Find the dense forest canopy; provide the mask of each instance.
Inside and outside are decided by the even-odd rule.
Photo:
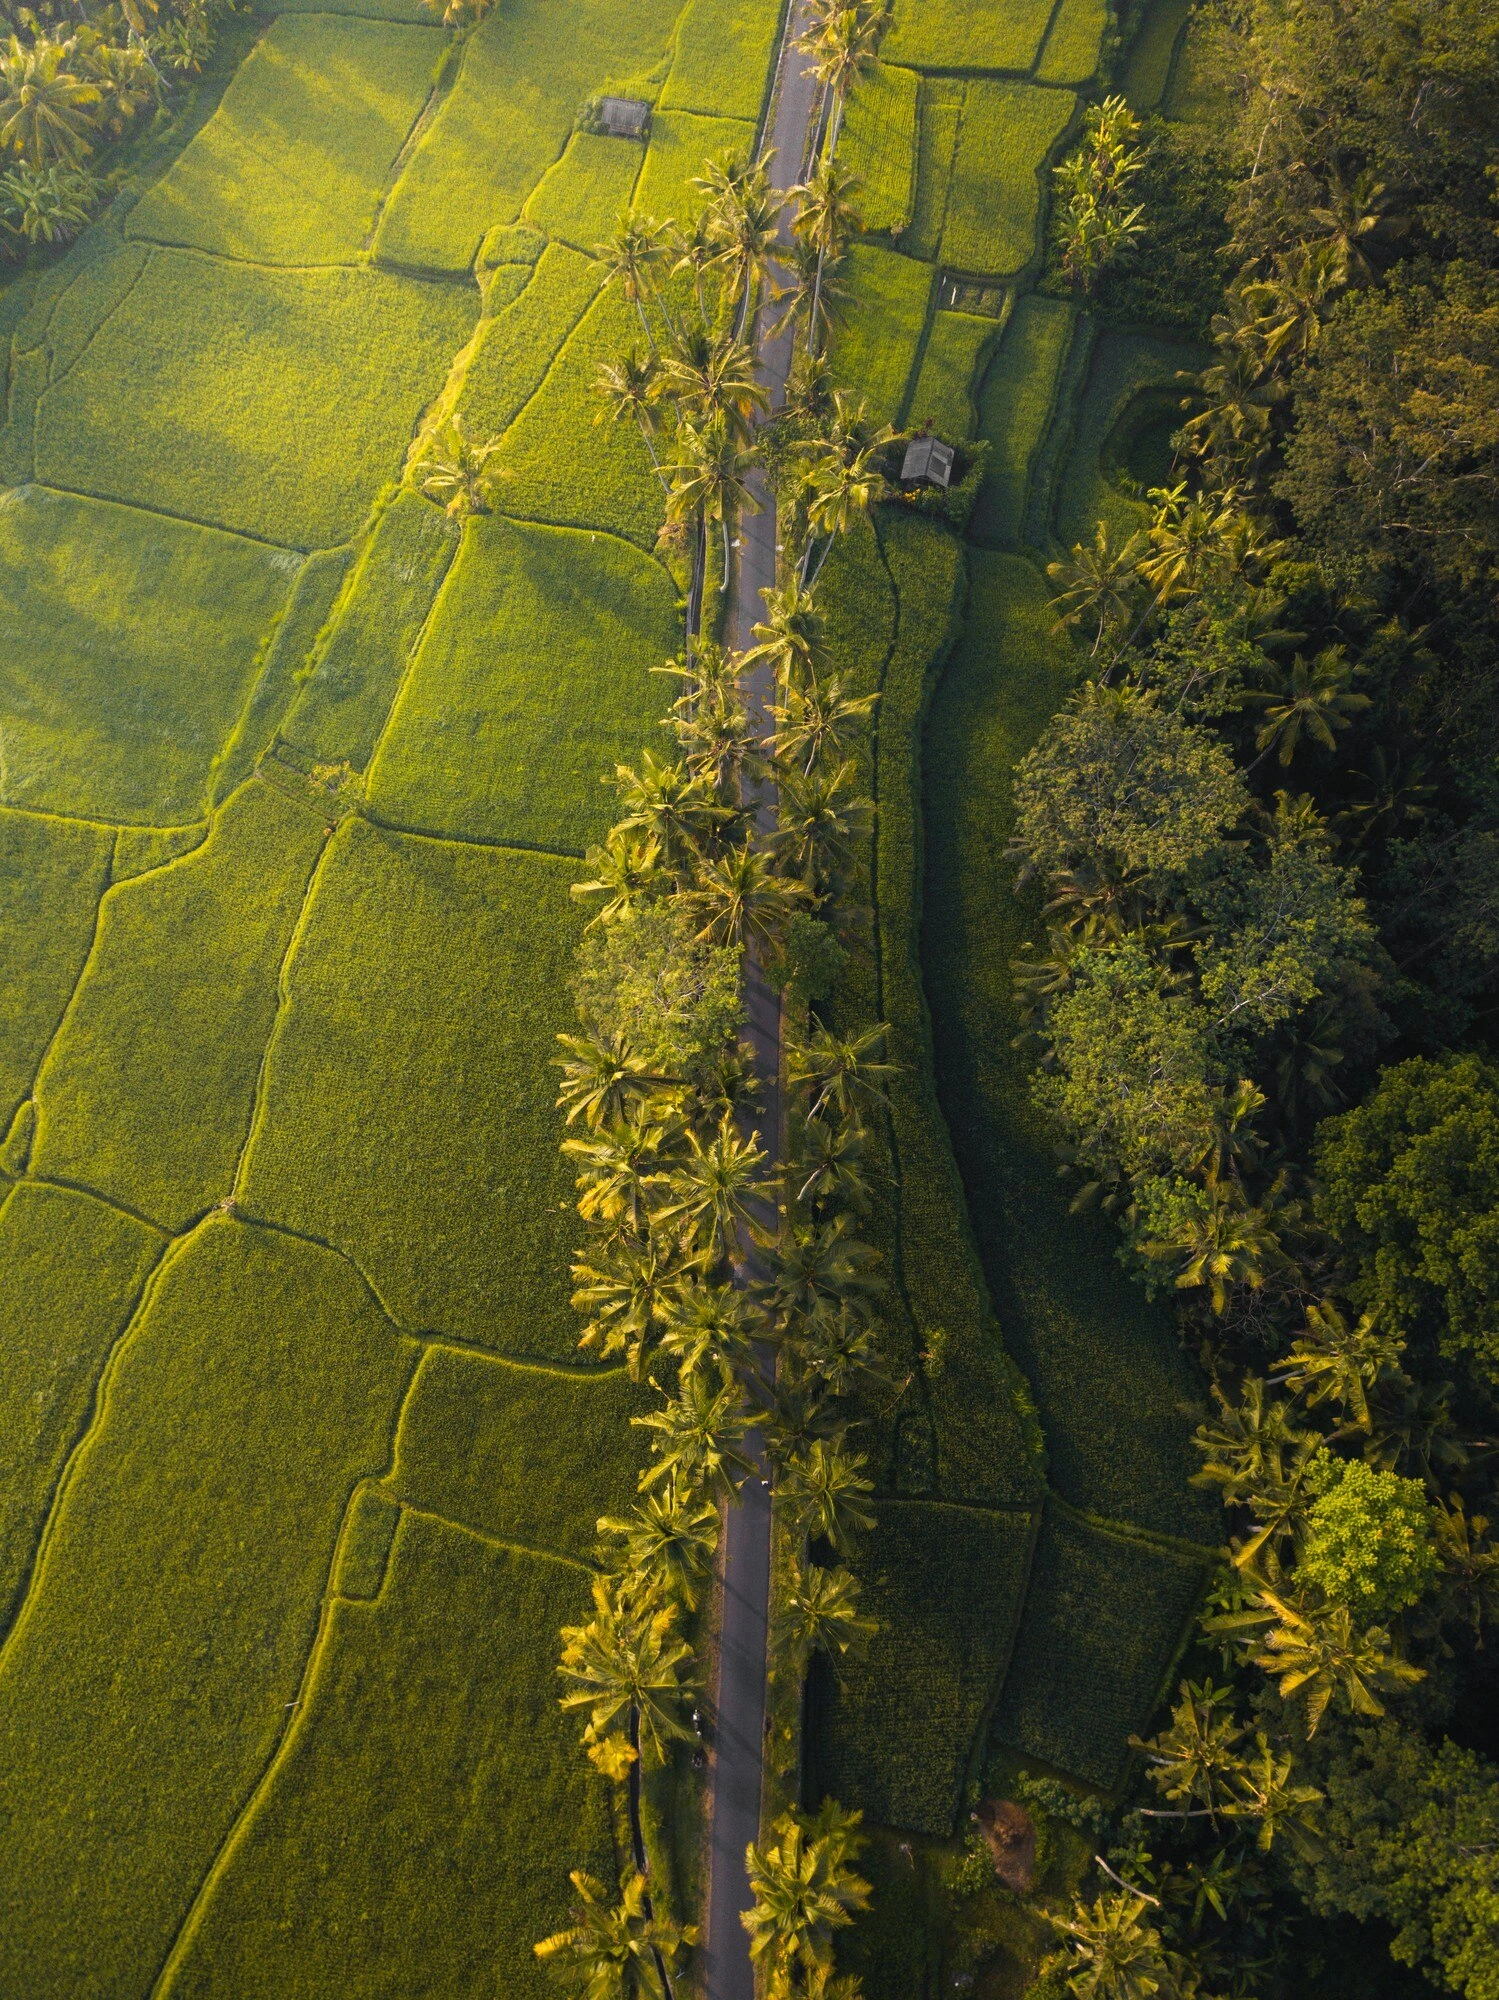
[[[1033,1092],[1054,1118],[1080,1205],[1101,1203],[1119,1222],[1122,1258],[1141,1284],[1177,1300],[1183,1334],[1209,1371],[1218,1414],[1199,1434],[1200,1482],[1222,1493],[1232,1546],[1168,1726],[1143,1750],[1148,1784],[1118,1838],[1106,1895],[1078,1913],[1048,1980],[1078,1993],[1290,1993],[1308,1979],[1302,1912],[1383,1920],[1395,1958],[1470,2000],[1499,1993],[1499,1807],[1492,1628],[1499,1611],[1499,1550],[1490,1539],[1499,1375],[1499,767],[1499,14],[1478,0],[1216,0],[1197,21],[1228,116],[1212,137],[1113,113],[1132,205],[1086,284],[1104,318],[1164,317],[1211,341],[1211,361],[1184,389],[1173,471],[1127,537],[1107,529],[1051,567],[1056,611],[1087,655],[1081,685],[1018,771],[1013,858],[1037,925],[1018,978],[1037,1062]],[[1059,210],[1053,285],[1077,278],[1076,200]]]

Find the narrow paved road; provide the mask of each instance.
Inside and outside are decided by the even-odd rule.
[[[706,1917],[707,2000],[753,2000],[755,1984],[741,1913],[751,1904],[744,1859],[746,1846],[758,1838],[765,1740],[768,1599],[770,1582],[770,1506],[768,1489],[751,1479],[739,1507],[729,1509],[724,1540],[723,1595],[711,1802],[711,1848]],[[771,182],[783,192],[801,179],[816,89],[793,45],[805,21],[805,0],[793,0],[783,40],[777,110],[768,140]],[[770,495],[760,486],[761,510],[742,521],[730,609],[730,639],[742,650],[753,644],[752,627],[762,613],[761,593],[776,582],[776,521]],[[771,1157],[778,1155],[781,1129],[779,996],[752,958],[745,978],[749,1029],[765,1099],[757,1135]],[[763,313],[757,332],[761,375],[774,407],[783,399],[792,353],[791,335],[769,338]],[[763,723],[774,692],[771,671],[761,667],[744,686],[752,713]],[[755,800],[761,829],[773,829],[776,809],[774,788],[766,785]]]

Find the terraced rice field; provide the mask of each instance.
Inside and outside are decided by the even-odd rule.
[[[0,1991],[45,2000],[161,1995],[527,1995],[543,1989],[529,1945],[563,1919],[569,1866],[613,1867],[615,1826],[555,1700],[556,1626],[583,1606],[597,1515],[624,1506],[638,1470],[640,1394],[617,1371],[576,1366],[551,1060],[580,915],[567,890],[609,814],[598,776],[654,738],[664,695],[649,670],[680,647],[678,590],[654,551],[660,499],[637,439],[594,426],[593,366],[621,335],[593,253],[640,182],[664,213],[713,154],[754,143],[780,16],[776,0],[510,0],[462,36],[416,0],[381,0],[346,13],[296,6],[235,31],[188,111],[77,246],[3,302],[9,393],[0,447]],[[400,480],[421,427],[451,409],[503,443],[506,512],[457,527]],[[664,103],[647,144],[573,132],[581,99],[620,86]]]

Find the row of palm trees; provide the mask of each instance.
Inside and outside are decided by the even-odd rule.
[[[735,522],[763,503],[757,474],[768,469],[766,452],[756,434],[768,411],[752,338],[759,308],[777,308],[768,330],[795,329],[804,359],[815,364],[840,296],[837,268],[858,224],[857,179],[837,164],[832,152],[850,81],[872,60],[887,18],[884,7],[837,7],[824,1],[799,45],[811,58],[823,92],[817,122],[826,132],[806,179],[783,195],[771,186],[768,158],[747,162],[729,157],[710,164],[691,184],[701,205],[689,228],[630,213],[599,252],[609,276],[638,317],[645,346],[602,364],[597,384],[605,404],[599,421],[626,419],[637,424],[667,500],[666,543],[690,549],[687,631],[694,641],[702,626],[710,534],[716,528],[722,546],[722,583],[727,586]],[[892,435],[855,424],[852,412],[840,404],[830,433],[803,437],[793,470],[801,521],[828,545],[850,518],[884,492],[877,457]],[[816,549],[809,536],[798,559],[805,579]]]
[[[888,1075],[879,1027],[849,1036],[813,1022],[786,1049],[787,1157],[772,1163],[752,1132],[758,1081],[733,1025],[692,1064],[650,1018],[626,1028],[607,1008],[580,1006],[580,1033],[563,1037],[561,1105],[587,1238],[573,1265],[582,1346],[661,1388],[661,1405],[637,1419],[652,1453],[630,1512],[601,1519],[591,1618],[563,1632],[563,1707],[585,1716],[584,1746],[594,1766],[625,1786],[631,1857],[617,1900],[581,1874],[571,1927],[536,1948],[548,1967],[597,1999],[638,1994],[664,2000],[695,1933],[655,1909],[641,1815],[641,1771],[694,1738],[699,1689],[688,1633],[711,1575],[724,1507],[767,1467],[796,1552],[772,1625],[777,1655],[799,1680],[817,1651],[845,1660],[873,1634],[847,1556],[873,1522],[866,1462],[852,1442],[854,1398],[881,1381],[878,1257],[857,1226],[869,1203],[866,1119]],[[851,931],[850,884],[872,809],[858,787],[858,751],[874,705],[830,669],[814,589],[829,546],[885,491],[878,456],[888,441],[832,386],[819,350],[838,296],[837,265],[857,221],[853,180],[830,161],[847,87],[876,47],[884,9],[824,3],[805,42],[822,88],[813,170],[786,198],[772,188],[765,163],[714,163],[693,184],[702,206],[691,229],[628,216],[600,256],[638,320],[644,345],[600,369],[606,416],[635,421],[667,497],[666,540],[690,551],[686,657],[668,666],[680,689],[666,719],[675,751],[616,771],[621,813],[573,893],[592,902],[616,963],[627,964],[654,917],[668,911],[683,953],[755,958],[788,982],[807,925]],[[784,1813],[746,1857],[754,1901],[744,1920],[770,1995],[854,1996],[858,1983],[835,1976],[831,1941],[870,1893],[857,1871],[858,1817],[828,1802],[818,1814]],[[725,584],[736,521],[774,495],[782,573],[743,656],[704,631],[710,532],[721,535]],[[794,389],[778,452],[766,448],[767,401],[751,339],[761,311],[799,352]],[[746,705],[744,675],[769,668],[776,692],[764,721]],[[762,831],[752,801],[769,781],[779,793],[775,828]]]
[[[571,1929],[540,1948],[549,1965],[580,1979],[622,1927],[651,1942],[619,1991],[666,1992],[690,1931],[662,1924],[653,1906],[640,1808],[641,1771],[694,1737],[686,1717],[699,1692],[684,1626],[701,1601],[720,1538],[720,1511],[758,1471],[745,1440],[758,1429],[798,1547],[776,1642],[799,1676],[816,1650],[845,1658],[872,1633],[845,1557],[872,1520],[864,1459],[850,1444],[850,1398],[880,1376],[877,1256],[856,1229],[868,1201],[865,1114],[882,1090],[881,1030],[846,1037],[820,1025],[791,1045],[786,1063],[793,1104],[786,1164],[775,1168],[744,1124],[756,1080],[732,1037],[704,1071],[673,1075],[653,1052],[589,1019],[564,1039],[561,1095],[587,1239],[573,1266],[584,1348],[622,1361],[634,1378],[671,1383],[660,1408],[634,1421],[649,1433],[652,1455],[630,1513],[602,1519],[591,1619],[563,1632],[564,1708],[585,1715],[584,1745],[594,1766],[626,1785],[633,1867],[620,1904],[603,1906],[588,1886]],[[694,944],[736,954],[753,942],[765,963],[777,963],[795,921],[837,915],[869,806],[855,791],[853,754],[873,706],[828,672],[813,598],[794,575],[771,597],[744,658],[706,642],[672,669],[685,686],[669,717],[679,754],[619,769],[622,812],[575,893],[602,901],[593,924],[609,926],[628,953],[631,926],[663,905],[680,915]],[[826,1966],[827,1898],[858,1900],[851,1820],[812,1829],[795,1820],[751,1864],[754,1878],[804,1906],[805,1924],[755,1914],[754,1947],[786,1993],[805,1991]],[[761,660],[772,665],[777,691],[766,733],[755,730],[739,692],[743,671]],[[752,776],[777,778],[786,804],[780,826],[762,837],[745,802]]]

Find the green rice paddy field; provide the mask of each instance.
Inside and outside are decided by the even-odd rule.
[[[569,1867],[612,1868],[616,1830],[555,1702],[555,1627],[585,1603],[592,1523],[634,1487],[637,1394],[619,1372],[576,1365],[551,1059],[579,917],[567,889],[608,815],[598,775],[656,738],[657,663],[680,644],[677,589],[655,552],[660,494],[634,431],[594,424],[593,370],[631,331],[592,254],[624,205],[685,216],[694,172],[757,135],[781,13],[779,0],[506,0],[457,36],[418,0],[310,1],[231,26],[191,105],[70,252],[0,292],[6,395],[0,427],[0,1992],[41,2000],[539,1996],[530,1942],[562,1921]],[[971,535],[888,508],[839,546],[823,591],[839,665],[884,698],[867,774],[879,808],[865,868],[877,940],[837,1004],[891,1022],[897,1058],[874,1229],[891,1271],[891,1339],[910,1363],[911,1394],[872,1431],[887,1520],[861,1563],[883,1630],[868,1666],[817,1694],[807,1775],[917,1841],[949,1838],[963,1787],[993,1750],[1108,1788],[1166,1675],[1201,1579],[1206,1518],[1183,1484],[1198,1385],[1099,1237],[1068,1219],[1006,1045],[1011,918],[997,888],[1009,768],[1066,693],[1073,667],[1048,634],[1040,566],[1059,525],[1122,506],[1120,424],[1181,351],[1102,340],[1068,304],[1034,296],[1047,173],[1101,58],[1098,0],[898,0],[883,68],[853,100],[845,139],[871,200],[831,358],[878,415],[989,446]],[[501,442],[502,512],[455,525],[400,481],[421,428],[449,411]],[[574,132],[580,100],[627,88],[656,106],[644,144]],[[910,2000],[901,1955],[868,1950],[871,2000]]]
[[[464,37],[405,0],[234,23],[190,107],[72,251],[0,293],[6,381],[0,474],[0,1992],[40,2000],[144,1996],[523,1996],[543,1990],[530,1943],[563,1921],[571,1866],[613,1869],[613,1818],[555,1701],[556,1628],[584,1606],[596,1517],[627,1505],[642,1451],[637,1392],[618,1371],[578,1366],[566,1270],[571,1237],[549,1066],[580,921],[568,888],[609,814],[599,775],[655,738],[664,696],[648,670],[680,647],[678,591],[654,550],[660,501],[637,441],[593,423],[592,373],[622,331],[593,254],[638,184],[668,213],[710,156],[754,142],[781,12],[772,0],[507,0]],[[504,443],[506,512],[457,527],[400,480],[420,427],[448,409]],[[646,145],[573,134],[580,100],[622,84],[664,104]],[[331,768],[362,797],[352,816],[312,772]]]
[[[830,352],[843,381],[882,416],[987,451],[977,505],[964,533],[890,505],[836,551],[825,576],[830,629],[841,669],[883,698],[867,778],[878,808],[864,882],[876,905],[875,953],[848,974],[837,1002],[849,1020],[885,1018],[901,1065],[879,1149],[886,1178],[871,1225],[893,1271],[892,1333],[914,1386],[871,1435],[884,1509],[875,1543],[856,1559],[883,1626],[866,1663],[813,1680],[808,1780],[864,1808],[900,1857],[885,1909],[861,1921],[853,1953],[872,2000],[948,1991],[939,1926],[912,1913],[926,1861],[951,1843],[965,1786],[1021,1764],[1109,1792],[1123,1779],[1130,1732],[1145,1729],[1167,1681],[1211,1564],[1217,1521],[1188,1483],[1203,1393],[1169,1318],[1126,1281],[1107,1229],[1072,1215],[1012,1041],[1011,966],[1035,917],[1008,895],[1004,860],[1011,770],[1073,686],[1080,664],[1051,628],[1045,562],[1104,518],[1133,525],[1162,403],[1193,354],[1177,339],[1098,330],[1071,300],[1038,292],[1047,172],[1075,128],[1077,92],[1100,72],[1103,9],[1076,0],[1036,13],[969,0],[898,0],[882,62],[915,75],[914,185],[905,218],[890,133],[910,99],[880,74],[849,111],[847,161],[872,184],[871,235],[844,267],[850,295]],[[1028,1969],[1000,1953],[980,1989],[1018,1993]]]

